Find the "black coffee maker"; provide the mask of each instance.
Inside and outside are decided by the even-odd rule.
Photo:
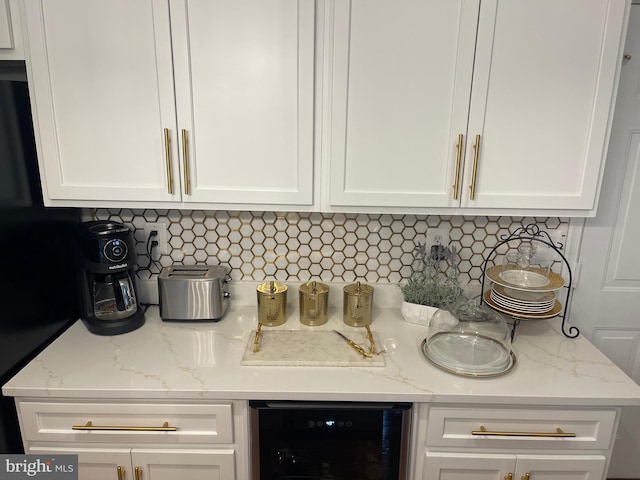
[[[132,231],[126,226],[116,222],[100,220],[80,223],[76,230],[77,254],[80,288],[80,315],[87,328],[93,333],[100,335],[115,335],[128,332],[141,327],[145,323],[144,313],[137,300],[134,273],[137,258]]]

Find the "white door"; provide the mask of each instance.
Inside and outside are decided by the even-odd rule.
[[[579,283],[574,293],[571,308],[571,318],[594,343],[636,381],[640,382],[640,260],[638,252],[638,239],[640,235],[640,89],[640,5],[632,5],[625,52],[631,58],[623,62],[604,179],[597,216],[585,222],[579,257],[581,268]],[[640,409],[625,409],[623,413],[619,435],[616,441],[609,473],[611,478],[640,478],[640,458],[637,453],[640,442]]]
[[[458,139],[463,136],[459,149],[464,151],[479,1],[451,0],[444,2],[417,0],[342,0],[335,3],[333,15],[333,42],[332,75],[329,87],[331,94],[328,134],[329,206],[394,207],[445,207],[458,205],[454,189]]]
[[[62,448],[30,447],[28,453],[35,455],[43,455],[47,454],[58,455],[78,455],[78,480],[134,480],[134,472],[132,471],[131,462],[130,449],[102,448],[91,449],[89,448]]]
[[[226,450],[222,449],[198,450],[187,449],[171,450],[153,450],[133,449],[132,454],[132,462],[135,469],[139,469],[137,476],[127,478],[138,480],[174,480],[178,479],[201,480],[236,480],[235,469],[234,451],[230,449]]]
[[[92,201],[172,201],[179,200],[179,190],[170,191],[168,170],[178,171],[172,69],[169,6],[167,0],[132,2],[128,0],[61,0],[53,2],[40,2],[29,0],[25,4],[29,54],[27,63],[30,91],[34,114],[41,174],[48,205],[60,200]],[[164,129],[168,129],[175,164],[167,164]]]
[[[425,462],[422,476],[423,480],[504,480],[509,474],[514,472],[515,462],[515,456],[507,454],[471,454],[443,453],[425,452]]]
[[[585,455],[581,456],[567,455],[560,455],[556,456],[546,455],[517,455],[517,461],[514,479],[549,480],[602,480],[604,477],[604,470],[606,463],[606,458],[601,455]]]
[[[184,201],[252,205],[312,205],[313,199],[315,16],[315,2],[311,0],[276,0],[266,2],[262,0],[171,0],[171,13],[178,121],[183,168],[182,189]]]
[[[601,173],[602,151],[606,142],[606,134],[627,2],[622,0],[483,0],[480,12],[466,155],[462,208],[558,209],[592,210]],[[476,136],[480,138],[477,164],[474,168]],[[471,186],[475,186],[475,197],[471,198]]]

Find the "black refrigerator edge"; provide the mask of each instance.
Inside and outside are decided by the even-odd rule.
[[[42,198],[24,62],[0,62],[0,334],[0,387],[4,384],[67,328],[77,320],[78,314],[74,260],[74,228],[80,220],[81,209],[44,207]],[[14,400],[0,394],[0,453],[23,453]]]

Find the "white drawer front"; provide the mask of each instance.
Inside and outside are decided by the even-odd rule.
[[[432,447],[442,446],[502,448],[506,447],[512,450],[518,448],[544,448],[580,450],[589,449],[601,450],[608,449],[613,438],[616,416],[616,409],[603,410],[547,409],[519,409],[506,407],[484,408],[470,408],[433,407],[429,409],[427,428],[427,446]],[[574,433],[576,437],[554,437],[553,434],[558,433],[557,428],[566,433]],[[488,432],[501,433],[499,435],[471,433],[482,431],[482,427]],[[521,435],[525,433],[543,434],[539,436],[533,435]]]
[[[181,443],[233,443],[233,419],[231,403],[209,404],[157,404],[135,403],[52,403],[21,401],[18,405],[25,437],[28,441],[87,442],[112,442],[172,444]],[[160,427],[166,423],[170,427],[175,427],[176,431],[135,430],[139,427]],[[74,430],[73,426],[85,426],[91,421],[91,427],[125,427],[117,430],[106,429]]]

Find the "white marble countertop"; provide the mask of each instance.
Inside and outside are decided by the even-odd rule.
[[[515,368],[504,376],[490,378],[467,378],[444,372],[428,363],[419,350],[420,339],[426,334],[426,327],[404,322],[398,308],[374,308],[372,328],[386,350],[384,367],[272,366],[241,366],[246,346],[257,323],[256,305],[238,306],[233,305],[218,323],[168,323],[159,319],[158,307],[151,307],[146,314],[146,324],[138,330],[114,337],[92,335],[79,320],[2,388],[6,396],[37,397],[151,399],[269,399],[383,401],[500,403],[504,404],[621,406],[640,405],[640,388],[582,336],[572,340],[558,333],[561,319],[523,321],[518,327],[512,349],[518,359]],[[286,323],[276,329],[337,329],[352,335],[363,331],[343,324],[340,305],[330,308],[330,322],[317,328],[301,325],[295,312],[289,315]],[[394,303],[385,301],[375,305]]]

